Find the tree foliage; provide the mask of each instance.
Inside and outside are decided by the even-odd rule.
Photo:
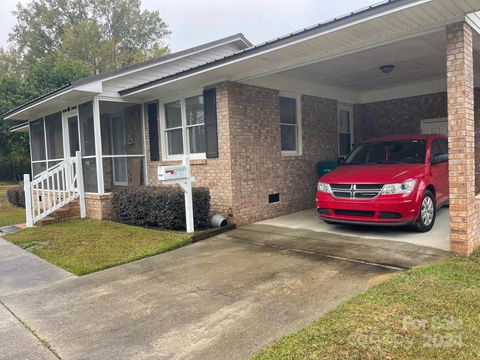
[[[167,26],[160,16],[158,11],[141,10],[141,0],[30,0],[26,5],[18,4],[15,13],[18,22],[10,32],[8,50],[0,48],[0,179],[19,177],[24,172],[29,171],[29,152],[28,133],[9,133],[9,128],[19,122],[2,120],[2,114],[34,98],[58,88],[78,79],[116,69],[166,54],[170,51],[163,41],[169,33]]]
[[[168,53],[168,48],[163,45],[162,41],[169,33],[167,26],[160,16],[158,11],[141,10],[141,0],[32,0],[26,5],[18,4],[15,13],[18,22],[10,34],[10,42],[27,61],[36,61],[54,53],[61,57],[82,61],[95,73],[100,73],[129,65],[147,59],[160,53]]]
[[[0,77],[0,115],[30,100],[67,84],[72,81],[88,76],[91,72],[83,63],[67,59],[61,60],[50,58],[45,59],[30,66],[29,71],[22,76],[15,72],[1,72]],[[29,172],[29,148],[28,133],[13,133],[8,130],[13,126],[18,125],[18,121],[9,121],[1,119],[0,124],[0,179],[19,179],[24,172]],[[3,52],[0,56],[0,66],[11,67],[11,54]]]

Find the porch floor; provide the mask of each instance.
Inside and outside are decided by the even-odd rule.
[[[307,210],[284,216],[260,222],[260,224],[283,227],[294,229],[301,229],[319,232],[323,232],[363,238],[387,240],[403,242],[449,251],[450,249],[450,238],[449,213],[448,208],[444,207],[438,211],[435,225],[431,231],[426,233],[419,233],[415,232],[408,227],[388,227],[366,226],[340,225],[329,225],[320,220],[316,214],[315,209]]]

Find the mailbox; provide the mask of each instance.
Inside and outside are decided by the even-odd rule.
[[[158,166],[158,179],[166,184],[178,184],[184,193],[185,201],[186,224],[187,232],[192,234],[194,231],[193,203],[192,188],[192,183],[195,179],[191,176],[189,156],[185,156],[182,161],[182,165],[168,166]]]
[[[185,179],[189,178],[189,172],[188,167],[182,164],[183,165],[167,166],[159,166],[158,169],[158,179],[161,181],[178,180]]]

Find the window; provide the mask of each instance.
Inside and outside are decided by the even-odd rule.
[[[45,117],[45,123],[47,142],[47,150],[49,160],[62,160],[64,156],[63,151],[63,144],[62,121],[62,114],[59,112]]]
[[[63,160],[63,144],[62,121],[62,116],[60,112],[58,112],[36,120],[30,123],[30,137],[31,151],[32,173],[34,177],[46,170],[54,166],[62,160]]]
[[[188,133],[189,145],[190,146],[189,151],[191,153],[205,153],[205,149],[206,145],[205,140],[204,117],[204,109],[203,96],[197,96],[185,100],[186,113]]]
[[[142,120],[142,105],[133,103],[105,101],[99,101],[100,121],[102,144],[103,183],[105,191],[111,191],[120,186],[139,186],[144,184],[144,159],[145,159],[143,138],[144,134]],[[156,110],[154,113],[156,119]],[[154,103],[156,109],[156,103]]]
[[[301,153],[301,123],[299,113],[299,109],[297,105],[297,98],[280,96],[279,100],[280,114],[281,138],[281,150],[283,155],[297,155]]]
[[[164,109],[164,158],[169,159],[177,159],[184,155],[188,154],[193,158],[204,158],[206,150],[204,115],[204,107],[203,96],[199,95],[164,104],[163,111]]]

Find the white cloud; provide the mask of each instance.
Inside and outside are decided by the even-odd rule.
[[[337,0],[333,2],[324,0],[210,0],[206,1],[190,0],[172,0],[168,1],[150,0],[142,0],[142,8],[159,10],[161,17],[169,26],[172,33],[167,42],[173,51],[177,51],[240,32],[244,33],[248,39],[254,43],[262,42],[301,29],[374,3],[379,0]],[[0,13],[3,14],[0,24],[0,46],[5,46],[8,38],[8,33],[15,23],[15,17],[11,14],[18,0],[0,0]],[[23,4],[29,0],[21,0]]]

